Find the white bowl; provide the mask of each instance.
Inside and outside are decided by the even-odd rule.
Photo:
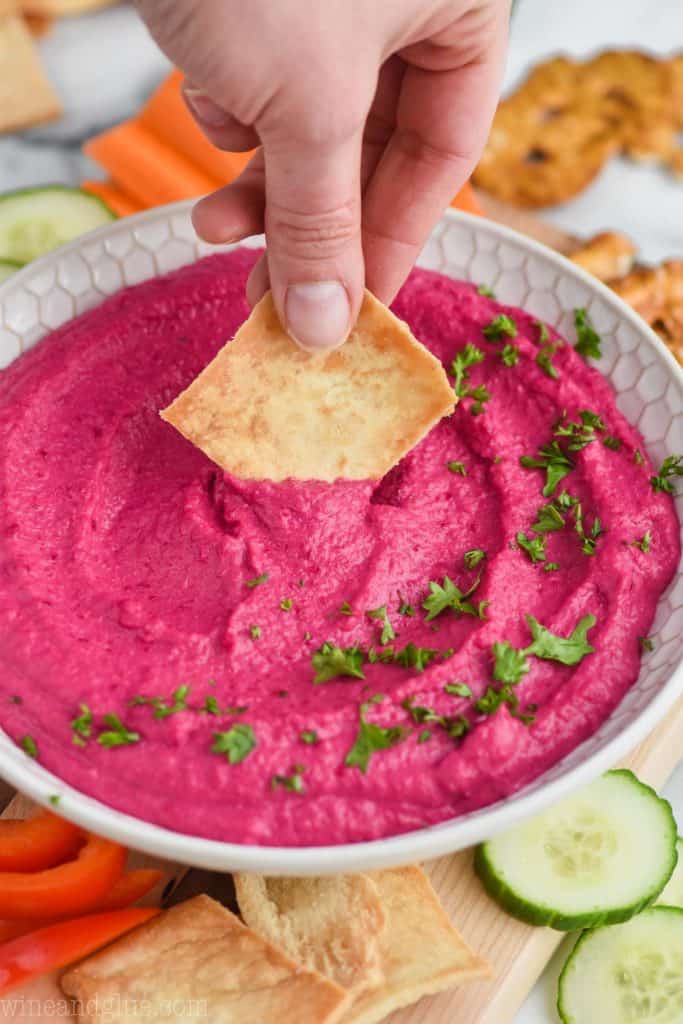
[[[557,801],[614,764],[641,742],[683,692],[683,578],[679,575],[660,600],[653,629],[654,651],[644,656],[639,678],[615,711],[592,737],[520,792],[496,804],[439,825],[372,842],[324,847],[278,848],[229,844],[174,832],[121,813],[70,788],[29,758],[0,730],[0,774],[20,790],[48,807],[50,794],[60,793],[60,814],[93,831],[164,858],[218,870],[249,870],[272,874],[304,875],[372,869],[430,858],[474,844]],[[506,228],[469,215],[448,211],[437,226],[418,262],[453,277],[492,285],[500,301],[524,307],[572,338],[572,308],[585,307],[604,341],[600,369],[612,382],[620,409],[641,431],[652,460],[658,465],[667,455],[683,451],[683,372],[661,341],[624,303],[597,281],[554,252]],[[0,286],[0,368],[53,329],[120,289],[193,261],[215,249],[197,241],[189,220],[190,203],[181,203],[113,223],[33,263]],[[678,499],[679,518],[683,519],[683,497]]]

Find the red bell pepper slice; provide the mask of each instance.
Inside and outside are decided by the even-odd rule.
[[[5,819],[0,821],[0,872],[31,872],[45,870],[74,857],[84,840],[83,832],[76,826],[48,812],[44,812],[32,818],[24,820]]]

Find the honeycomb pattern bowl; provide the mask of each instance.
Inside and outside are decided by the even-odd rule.
[[[204,867],[299,875],[370,869],[433,857],[471,845],[537,812],[610,767],[637,745],[683,694],[683,579],[679,575],[660,601],[652,633],[655,649],[644,656],[639,678],[617,709],[594,735],[519,794],[466,816],[393,838],[353,845],[292,849],[227,844],[173,832],[123,814],[72,789],[29,759],[0,730],[0,775],[46,807],[51,794],[60,793],[60,813],[87,828],[162,857]],[[612,382],[620,409],[640,429],[653,462],[659,464],[666,455],[683,451],[683,372],[658,337],[608,289],[552,251],[506,228],[469,215],[448,211],[437,226],[420,257],[420,264],[451,276],[491,285],[501,301],[522,306],[572,339],[572,308],[585,307],[604,341],[600,368]],[[190,204],[178,204],[119,221],[75,242],[23,269],[0,287],[0,369],[55,328],[124,287],[177,268],[214,250],[196,240],[190,221]],[[678,499],[679,516],[683,517],[683,497]]]

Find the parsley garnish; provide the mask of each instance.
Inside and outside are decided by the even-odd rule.
[[[293,600],[290,598],[283,598],[280,603],[280,609],[283,611],[288,612],[292,610],[293,606]]]
[[[452,362],[451,367],[451,374],[455,379],[454,389],[456,396],[460,398],[465,397],[467,390],[466,382],[469,378],[469,368],[484,361],[485,355],[483,351],[476,346],[469,343],[456,356]]]
[[[465,566],[469,569],[475,569],[486,557],[486,552],[482,549],[471,549],[464,553],[464,560]]]
[[[245,723],[237,723],[227,731],[214,733],[214,742],[211,748],[211,752],[225,755],[230,764],[236,764],[242,762],[253,750],[257,744],[253,728]]]
[[[497,681],[510,684],[518,684],[530,668],[526,651],[516,649],[507,641],[495,642],[492,646],[492,652],[494,659],[493,677]]]
[[[362,650],[356,646],[342,649],[326,641],[312,656],[312,665],[317,670],[313,682],[319,684],[343,676],[361,679],[365,678],[362,667],[363,659]]]
[[[572,461],[562,450],[556,440],[540,448],[536,457],[524,456],[520,457],[520,464],[525,468],[539,468],[546,471],[546,482],[542,491],[543,497],[552,497],[560,481],[570,473],[574,467]]]
[[[672,495],[676,495],[676,491],[670,478],[672,477],[683,476],[683,455],[674,455],[666,458],[661,465],[658,475],[653,475],[650,479],[652,488],[655,493],[662,492]]]
[[[134,744],[140,740],[139,734],[128,729],[121,720],[119,716],[115,714],[106,714],[102,716],[104,722],[109,728],[101,733],[98,737],[97,742],[104,747],[110,748]]]
[[[304,788],[302,776],[306,769],[304,765],[293,765],[292,772],[289,776],[276,774],[272,777],[271,784],[273,789],[280,787],[286,790],[300,794],[304,792]]]
[[[543,567],[545,572],[551,572],[560,570],[560,565],[555,562],[546,562]]]
[[[371,701],[361,704],[359,714],[360,721],[358,733],[355,742],[345,759],[345,764],[352,767],[356,767],[363,773],[367,772],[372,756],[379,751],[393,747],[404,740],[408,734],[408,730],[401,726],[384,727],[366,720],[365,713],[376,701]]]
[[[472,690],[467,684],[460,682],[454,682],[446,684],[445,683],[444,690],[447,694],[464,698],[472,698]]]
[[[353,609],[348,601],[343,601],[339,608],[339,615],[349,616],[353,615]]]
[[[451,472],[455,474],[463,476],[463,477],[467,475],[467,471],[463,463],[455,460],[447,462],[447,469]]]
[[[49,797],[49,801],[51,806],[55,807],[59,806],[62,797],[58,794],[51,794]]]
[[[380,645],[385,645],[395,638],[396,635],[389,619],[388,613],[386,604],[375,609],[366,611],[366,615],[372,619],[379,619],[383,624],[380,640]]]
[[[399,607],[398,612],[402,615],[408,617],[413,617],[415,613],[414,607],[408,603],[402,601]]]
[[[600,519],[596,517],[593,522],[590,532],[587,535],[583,524],[582,507],[580,501],[575,501],[574,509],[575,525],[575,529],[582,542],[582,550],[584,554],[591,556],[595,553],[597,539],[605,533],[602,528]]]
[[[491,298],[495,298],[495,294],[491,287],[484,284],[477,286],[477,293],[482,296]]]
[[[566,524],[564,519],[561,513],[554,503],[542,506],[538,511],[536,520],[532,525],[531,529],[538,533],[544,533],[557,531],[563,529]]]
[[[39,754],[37,744],[33,737],[29,735],[24,735],[19,741],[19,745],[25,754],[30,758],[37,759]]]
[[[556,380],[559,378],[559,372],[552,362],[553,357],[562,343],[560,342],[555,342],[540,349],[536,356],[536,363],[551,379]]]
[[[136,696],[129,702],[130,706],[134,706],[150,705],[154,710],[153,718],[157,719],[163,719],[184,710],[188,710],[187,696],[191,687],[184,685],[175,690],[170,698]]]
[[[596,624],[596,617],[592,614],[587,614],[581,618],[568,638],[559,637],[543,626],[531,614],[526,617],[534,641],[525,649],[524,654],[532,654],[544,660],[553,660],[569,666],[577,665],[586,655],[594,652],[594,647],[587,642],[587,633]]]
[[[579,422],[568,420],[564,422],[560,421],[554,428],[554,437],[565,437],[569,439],[567,446],[569,451],[579,451],[596,440],[596,431],[603,433],[605,426],[599,415],[589,410],[584,410],[579,413]]]
[[[645,554],[649,553],[652,541],[652,536],[650,530],[648,529],[641,539],[632,541],[632,546],[639,548]]]
[[[473,388],[469,388],[464,397],[472,398],[474,401],[470,409],[471,414],[474,416],[480,415],[484,410],[484,406],[490,399],[490,393],[485,385],[481,384]]]
[[[614,451],[618,451],[621,449],[622,443],[621,439],[610,435],[605,435],[602,440],[603,445],[609,449]]]
[[[415,724],[433,723],[443,728],[451,738],[457,739],[465,735],[470,728],[470,721],[464,716],[444,716],[427,707],[413,704],[412,699],[408,698],[402,702],[402,706],[408,713]]]
[[[85,746],[85,742],[91,735],[92,730],[93,714],[87,704],[81,703],[79,707],[81,714],[72,720],[70,724],[75,734],[72,741],[79,746]]]
[[[546,536],[528,537],[522,532],[518,532],[516,536],[516,541],[519,547],[524,550],[532,563],[537,563],[545,561],[546,555]]]
[[[581,308],[576,308],[574,311],[574,323],[577,335],[577,341],[574,347],[577,352],[585,358],[593,358],[598,359],[602,356],[600,335],[595,330],[589,321],[587,311]]]
[[[438,650],[420,647],[417,646],[413,643],[408,643],[404,648],[394,654],[394,658],[395,662],[407,668],[413,668],[420,674],[440,652]]]
[[[650,637],[640,637],[639,642],[642,650],[648,652],[652,652],[654,649],[654,643]]]
[[[269,575],[266,571],[260,575],[248,581],[246,581],[245,586],[252,589],[265,583],[269,579]]]
[[[520,350],[515,344],[507,343],[501,351],[500,356],[501,362],[507,367],[513,367],[518,364],[520,355]]]
[[[638,447],[634,451],[634,463],[637,465],[642,465],[645,463],[645,459],[642,453]]]
[[[452,609],[457,615],[466,614],[485,619],[485,609],[489,602],[481,602],[476,606],[468,600],[480,583],[479,577],[468,590],[463,592],[449,577],[445,576],[441,585],[434,581],[429,581],[430,594],[423,602],[422,606],[427,612],[426,621],[431,621],[448,608]]]
[[[432,734],[431,730],[427,729],[423,729],[419,734],[417,738],[417,743],[421,744],[428,741],[431,738]]]
[[[548,328],[545,322],[538,320],[534,321],[534,325],[538,328],[539,332],[538,344],[542,346],[548,343],[550,336]]]
[[[220,707],[217,699],[213,696],[210,695],[205,698],[205,702],[203,706],[200,710],[206,713],[214,715],[220,715]]]
[[[483,335],[489,340],[495,341],[504,336],[512,338],[517,337],[517,326],[514,320],[509,316],[505,314],[501,314],[497,316],[486,326],[482,330]]]
[[[315,745],[320,742],[318,734],[315,730],[305,730],[300,733],[300,741],[308,745]]]
[[[250,635],[253,640],[261,639],[262,634],[262,630],[260,626],[254,624],[250,626]]]

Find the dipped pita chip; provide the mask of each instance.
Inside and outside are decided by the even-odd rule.
[[[440,363],[385,306],[367,292],[356,325],[343,347],[325,354],[301,351],[282,328],[270,292],[260,301],[244,325],[184,393],[160,415],[225,470],[240,478],[279,481],[289,478],[302,480],[379,479],[421,440],[440,419],[454,409],[454,392]]]
[[[383,980],[380,953],[380,937],[385,927],[385,915],[375,883],[366,875],[344,875],[326,878],[266,878],[262,876],[237,874],[234,879],[240,911],[247,925],[307,968],[317,970],[338,984],[355,997],[368,990],[379,987]]]
[[[61,104],[44,72],[30,33],[20,15],[10,14],[0,15],[0,132],[7,132],[41,123],[56,118],[61,112]]]
[[[422,997],[472,981],[490,977],[490,968],[486,962],[469,948],[450,921],[427,877],[421,868],[416,866],[373,873],[370,877],[376,883],[388,923],[380,939],[382,969],[385,983],[378,989],[361,995],[342,1018],[343,1024],[376,1024],[394,1011],[418,1001]]]
[[[304,970],[243,925],[234,915],[207,896],[198,896],[173,908],[66,973],[60,981],[64,994],[78,1000],[80,1024],[136,1024],[143,1017],[145,1021],[202,1020],[217,1024],[238,1024],[276,1022],[280,1024],[336,1024],[349,1000],[343,990],[321,975]]]

